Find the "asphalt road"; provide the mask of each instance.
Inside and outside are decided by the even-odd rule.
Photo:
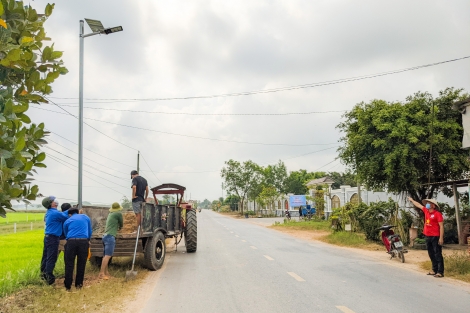
[[[187,254],[183,245],[178,246],[178,252],[170,252],[152,295],[142,312],[307,312],[342,312],[346,313],[361,312],[436,312],[455,313],[470,312],[470,287],[425,275],[421,273],[382,263],[357,253],[319,243],[300,240],[287,235],[246,221],[229,218],[204,209],[198,216],[198,248],[196,253]]]

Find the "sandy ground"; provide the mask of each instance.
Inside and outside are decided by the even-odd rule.
[[[160,274],[164,272],[166,265],[170,260],[172,255],[175,251],[175,243],[174,239],[166,239],[166,251],[165,260],[162,267],[156,271],[149,271],[147,275],[135,293],[129,294],[123,302],[125,304],[118,312],[126,313],[131,312],[140,312],[145,306],[147,302],[150,298],[160,275]],[[184,246],[180,246],[179,250],[180,249],[184,249]]]

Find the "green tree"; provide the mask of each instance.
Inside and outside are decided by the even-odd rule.
[[[332,184],[332,189],[339,189],[341,185],[348,185],[352,187],[356,187],[357,185],[357,179],[355,174],[350,171],[348,171],[344,173],[334,172],[330,172],[326,175],[332,179],[336,182]]]
[[[339,154],[344,163],[357,173],[359,180],[368,188],[376,190],[383,189],[396,193],[405,192],[418,201],[433,195],[436,187],[424,185],[430,180],[434,182],[465,178],[469,169],[468,152],[461,149],[461,143],[463,132],[461,117],[459,112],[452,110],[453,103],[466,97],[461,90],[449,88],[440,92],[438,97],[434,98],[428,93],[417,93],[407,98],[405,102],[387,102],[383,100],[374,100],[368,103],[359,103],[349,112],[344,115],[345,121],[337,126],[345,134],[342,139],[344,146],[339,149]]]
[[[277,164],[273,165],[269,165],[263,169],[263,179],[264,185],[268,186],[272,186],[276,188],[276,189],[279,194],[286,193],[286,181],[288,176],[286,167],[284,163],[280,159]]]
[[[207,209],[209,208],[211,203],[208,199],[203,199],[205,200],[200,203],[200,207],[205,208],[203,209]]]
[[[53,44],[49,46],[44,45],[43,41],[50,40],[46,35],[43,24],[52,13],[54,5],[48,4],[45,9],[45,15],[40,15],[29,5],[25,6],[22,1],[6,0],[0,0],[0,149],[0,216],[5,216],[5,209],[12,209],[11,200],[24,201],[35,200],[38,194],[38,185],[31,186],[32,177],[35,167],[47,167],[43,162],[46,157],[45,153],[40,151],[40,147],[48,142],[43,139],[47,134],[42,123],[38,125],[32,123],[26,112],[31,104],[48,103],[44,97],[52,92],[51,84],[62,74],[66,74],[67,70],[61,63],[62,52],[54,50]]]
[[[290,172],[286,180],[286,185],[285,189],[286,193],[292,193],[298,195],[303,195],[307,194],[308,190],[306,183],[313,179],[320,178],[326,176],[326,172],[308,172],[303,169],[298,170]]]
[[[273,204],[273,203],[279,199],[280,195],[280,193],[278,192],[276,187],[272,186],[264,186],[259,196],[259,201],[261,205]]]
[[[241,163],[237,161],[231,159],[225,162],[226,166],[222,168],[221,172],[221,176],[224,180],[224,185],[227,191],[236,195],[240,198],[241,202],[241,212],[243,215],[245,201],[246,201],[248,194],[253,188],[258,183],[259,179],[260,168],[257,164],[250,160]]]
[[[123,197],[121,200],[121,205],[123,209],[127,210],[131,209],[131,202],[127,197]]]

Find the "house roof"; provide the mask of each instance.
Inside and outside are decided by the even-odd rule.
[[[323,184],[332,184],[336,182],[329,177],[327,176],[325,177],[324,177],[316,179],[310,181],[306,184],[307,186]]]

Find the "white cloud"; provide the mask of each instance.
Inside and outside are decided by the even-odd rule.
[[[46,27],[57,48],[64,51],[64,59],[70,72],[54,85],[54,97],[78,97],[78,20],[87,17],[102,20],[105,26],[123,25],[123,33],[87,38],[85,44],[85,98],[134,98],[194,96],[273,88],[375,73],[465,56],[470,50],[469,36],[470,23],[466,15],[470,8],[468,1],[441,2],[437,1],[396,1],[389,3],[374,1],[177,1],[59,1]],[[470,80],[468,70],[469,60],[380,78],[316,88],[250,96],[169,101],[89,103],[84,105],[89,106],[141,110],[200,113],[277,113],[340,110],[350,109],[356,103],[373,99],[401,100],[419,90],[434,93],[449,86],[469,88]],[[87,109],[85,116],[117,123],[169,132],[229,140],[270,143],[329,143],[338,141],[339,134],[335,127],[341,120],[341,113],[286,116],[192,116],[147,114]],[[261,146],[221,142],[160,134],[89,121],[94,127],[125,144],[140,150],[153,169],[159,172],[219,171],[227,159],[252,160],[261,164],[320,150],[322,146],[293,147],[283,146]],[[86,127],[84,144],[87,148],[128,165],[122,165],[85,151],[86,163],[121,177],[121,180],[88,168],[93,173],[125,186],[130,186],[129,173],[136,165],[136,152]],[[219,173],[156,173],[162,181],[178,183],[187,187],[194,199],[215,198],[221,194]],[[31,109],[31,115],[35,121],[44,121],[49,129],[77,143],[78,129],[76,120],[67,116]],[[314,170],[333,160],[337,155],[333,149],[285,161],[289,170],[305,169]],[[113,202],[130,193],[130,188],[117,186],[95,177],[120,193],[102,188],[85,187],[83,199],[99,202]],[[48,169],[41,170],[37,180],[76,184],[76,172],[47,159]],[[41,192],[69,199],[76,199],[76,187],[40,183]],[[52,134],[51,139],[69,147],[69,152],[51,142],[51,147],[76,158],[76,146]],[[151,172],[142,172],[154,185],[160,183]],[[321,169],[342,170],[337,161]],[[45,7],[46,1],[38,0],[31,4],[37,8]],[[100,186],[86,177],[85,186]],[[54,100],[60,103],[76,104],[77,100]],[[114,168],[115,172],[99,165],[95,162]],[[75,115],[78,109],[67,107]]]

